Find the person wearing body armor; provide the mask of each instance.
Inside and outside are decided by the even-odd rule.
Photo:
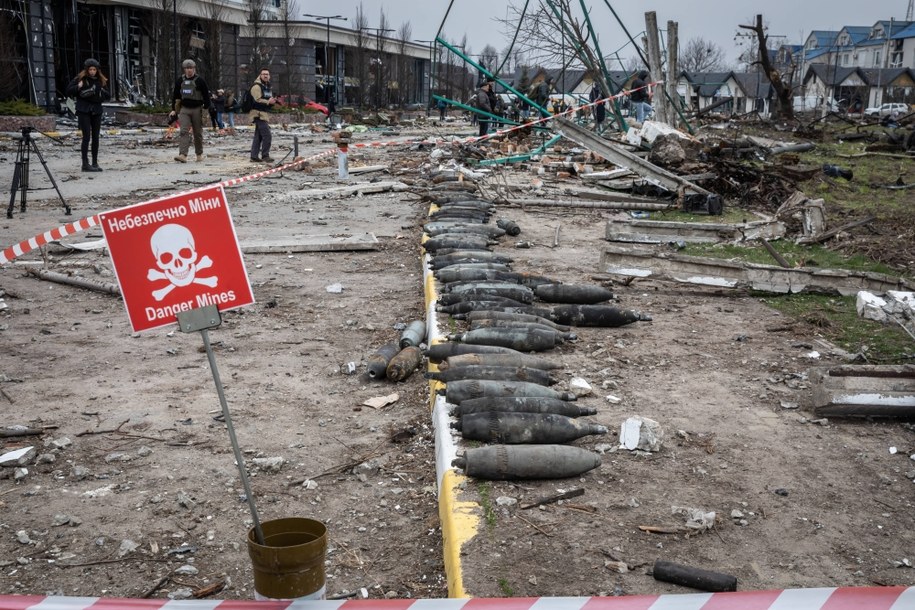
[[[254,127],[254,135],[250,152],[250,161],[255,162],[266,162],[270,163],[274,161],[270,156],[272,137],[271,130],[268,122],[270,114],[270,109],[277,101],[273,95],[270,86],[270,73],[268,69],[262,69],[259,76],[250,89],[250,94],[253,99],[253,107],[249,113]]]
[[[100,70],[100,63],[95,59],[89,58],[84,63],[84,69],[69,83],[66,91],[68,96],[76,97],[76,111],[79,128],[82,134],[81,152],[82,162],[82,172],[98,172],[102,171],[97,162],[98,158],[100,129],[103,110],[102,103],[111,97],[107,86],[108,80]],[[90,139],[91,143],[92,163],[90,165],[88,156]]]
[[[190,141],[190,133],[193,129],[193,139],[197,162],[203,160],[203,110],[209,108],[211,99],[210,92],[206,83],[196,72],[196,64],[192,59],[187,59],[182,62],[184,75],[177,79],[173,93],[173,109],[169,116],[177,115],[180,126],[179,145],[179,153],[174,159],[179,162],[186,164]]]

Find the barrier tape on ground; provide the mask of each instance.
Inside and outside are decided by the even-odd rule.
[[[85,230],[98,224],[99,218],[97,214],[67,224],[18,243],[3,250],[0,254],[0,266],[50,242]],[[259,172],[209,185],[208,187],[220,186],[227,187],[262,178],[266,176],[290,169],[296,166],[335,154],[338,149],[332,148],[302,159],[280,166]]]
[[[19,243],[3,250],[0,254],[0,266],[55,239],[85,230],[99,222],[97,216],[91,216],[63,226]],[[627,91],[577,107],[573,107],[563,112],[509,128],[499,130],[483,136],[472,136],[464,139],[462,143],[475,143],[498,137],[548,121],[553,118],[563,116],[612,100],[629,95],[632,91]],[[220,186],[227,187],[258,179],[271,174],[280,172],[313,160],[336,153],[337,149],[333,148],[295,162],[246,176],[225,181],[208,186]],[[352,143],[348,146],[355,148],[367,148],[424,144],[452,143],[452,140],[440,139],[436,140],[401,140],[389,142]],[[58,235],[49,239],[48,235]],[[660,84],[662,80],[652,84]]]
[[[912,610],[915,606],[915,587],[879,587],[861,588],[847,587],[713,593],[648,595],[612,597],[566,597],[427,599],[384,599],[317,601],[277,600],[273,601],[223,600],[186,600],[40,596],[0,596],[0,610],[146,610],[358,610],[861,610]]]

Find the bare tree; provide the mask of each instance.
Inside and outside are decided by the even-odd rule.
[[[680,68],[684,71],[692,73],[713,72],[723,71],[726,64],[724,50],[718,45],[701,37],[696,37],[689,40],[679,57]]]
[[[152,42],[150,46],[152,81],[149,85],[155,92],[155,97],[168,105],[171,101],[175,80],[181,75],[174,70],[180,61],[183,46],[181,33],[184,29],[183,4],[182,0],[148,0],[151,10],[151,19],[144,24],[145,32]]]
[[[253,76],[254,72],[258,71],[269,64],[272,56],[265,42],[262,38],[262,29],[266,16],[266,8],[268,0],[248,0],[248,12],[247,16],[248,22],[252,29],[251,44],[248,65],[249,76]]]
[[[388,84],[390,80],[390,73],[391,65],[385,49],[385,31],[388,30],[388,20],[383,8],[379,12],[379,26],[375,30],[375,51],[372,63],[374,74],[374,105],[377,110],[383,108],[387,105],[388,91]]]
[[[290,94],[296,91],[301,92],[302,88],[301,72],[295,60],[296,56],[295,49],[295,38],[293,31],[292,22],[297,21],[298,9],[296,0],[284,0],[280,6],[278,15],[283,32],[282,56],[285,70],[279,81],[281,93]]]
[[[221,87],[223,82],[221,49],[223,21],[226,17],[226,8],[222,1],[217,0],[204,5],[204,9],[206,18],[203,27],[206,38],[206,45],[203,50],[206,67],[206,79],[213,90]]]
[[[487,44],[483,49],[479,57],[479,64],[490,72],[495,72],[498,68],[499,54],[494,46]]]
[[[361,2],[352,21],[353,27],[353,62],[352,71],[358,84],[355,102],[360,109],[367,101],[368,89],[368,78],[369,40],[367,32],[368,20]]]
[[[787,120],[793,120],[792,88],[790,82],[785,82],[779,73],[771,64],[768,49],[768,40],[763,23],[762,15],[756,15],[754,25],[739,25],[739,28],[755,32],[758,52],[758,63],[775,90],[778,103],[778,113]]]
[[[416,78],[413,71],[409,68],[412,59],[407,57],[406,52],[407,43],[412,39],[412,25],[408,22],[403,22],[397,32],[398,48],[396,81],[398,85],[398,102],[401,107],[413,99],[407,99],[412,95]]]

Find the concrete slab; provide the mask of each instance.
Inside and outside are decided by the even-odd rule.
[[[811,369],[809,376],[812,386],[812,405],[817,416],[834,417],[915,417],[915,365],[846,365],[848,366],[820,367]]]
[[[678,241],[694,243],[716,243],[726,241],[734,242],[756,239],[777,239],[785,236],[786,228],[783,223],[776,221],[766,221],[738,224],[680,222],[653,220],[624,220],[608,220],[606,231],[606,240],[613,241],[657,244]]]

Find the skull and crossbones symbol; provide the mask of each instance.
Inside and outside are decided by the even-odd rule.
[[[148,281],[168,280],[169,284],[151,292],[156,301],[160,301],[177,287],[183,287],[194,283],[214,287],[218,284],[218,276],[198,277],[197,275],[201,270],[211,267],[214,262],[206,255],[199,258],[192,233],[185,227],[177,224],[166,224],[156,230],[150,240],[150,245],[156,260],[157,269],[149,269],[147,275]]]

